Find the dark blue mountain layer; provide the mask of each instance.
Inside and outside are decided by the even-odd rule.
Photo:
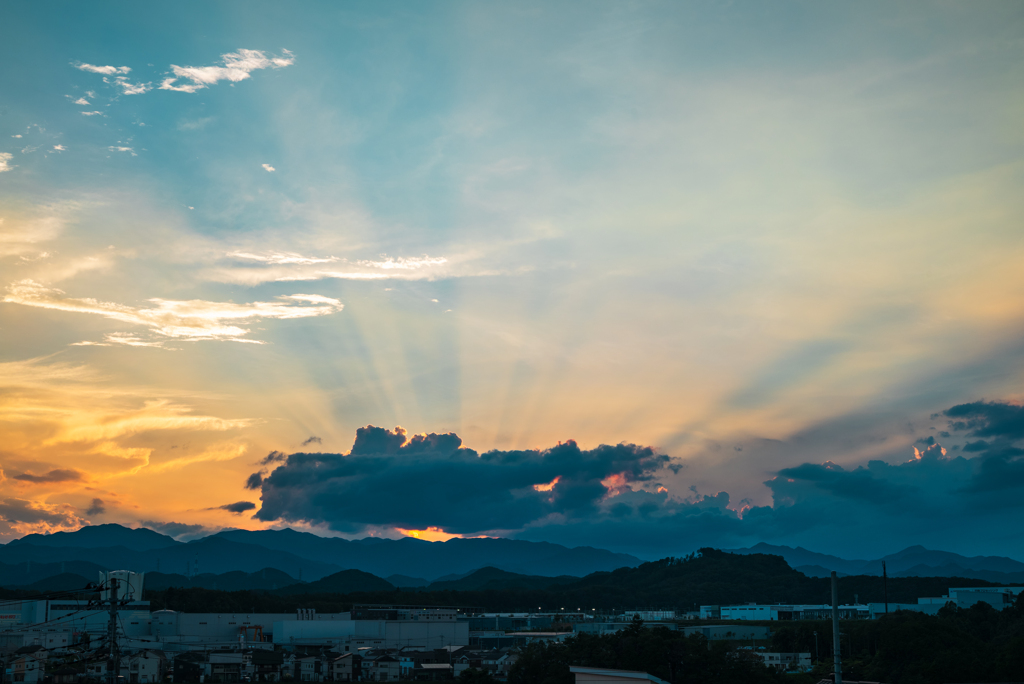
[[[882,562],[885,561],[887,573],[894,577],[964,577],[1002,583],[1015,583],[1024,582],[1024,563],[1006,557],[990,556],[969,557],[949,552],[930,550],[920,546],[912,546],[899,552],[874,560],[851,560],[814,552],[800,547],[777,546],[763,543],[748,548],[726,550],[740,555],[767,554],[782,556],[790,566],[800,570],[811,576],[826,576],[832,570],[842,575],[865,575],[880,576],[882,572]]]
[[[22,586],[59,572],[52,564],[77,560],[102,568],[189,575],[238,571],[249,573],[271,567],[309,583],[349,568],[382,577],[395,575],[412,577],[414,584],[449,575],[463,576],[487,565],[518,574],[555,577],[565,575],[578,576],[640,564],[636,557],[588,547],[569,548],[556,544],[505,539],[458,539],[433,543],[408,537],[397,540],[370,538],[355,541],[324,537],[288,529],[257,531],[229,530],[184,544],[149,530],[133,530],[116,525],[100,525],[72,532],[29,536],[0,547],[0,562],[12,565],[36,564],[37,570],[29,576],[24,574],[5,581],[0,576],[0,584]]]

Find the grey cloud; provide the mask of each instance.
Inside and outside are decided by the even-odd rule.
[[[218,510],[225,510],[235,514],[240,514],[246,511],[256,509],[256,504],[246,501],[240,501],[239,502],[229,503],[215,508]]]
[[[98,498],[94,498],[91,503],[91,506],[87,509],[86,514],[90,516],[100,515],[106,512],[106,510],[103,499]]]
[[[264,466],[283,462],[286,460],[286,456],[282,452],[276,451],[271,451],[268,455],[261,460],[258,464]]]
[[[572,520],[583,520],[598,513],[609,490],[601,481],[615,475],[623,484],[648,482],[667,465],[668,458],[649,448],[623,444],[582,450],[571,440],[546,450],[492,451],[481,454],[463,447],[457,434],[428,434],[409,437],[403,429],[390,430],[369,426],[359,429],[349,455],[296,453],[262,480],[262,506],[256,517],[264,521],[307,522],[326,525],[338,531],[358,532],[376,524],[416,529],[435,525],[455,534],[505,529],[518,529],[553,515]]]
[[[1000,438],[1011,440],[1024,440],[1024,407],[1007,403],[978,401],[955,406],[942,413],[950,419],[950,429],[957,431],[968,431],[969,435],[976,437]]]
[[[1024,439],[1024,406],[1008,403],[979,401],[955,406],[942,414],[950,419],[949,429],[982,439],[966,443],[963,447],[964,452],[980,454],[976,468],[969,479],[962,487],[962,491],[975,494],[990,493],[995,494],[1024,489],[1024,449],[1020,444]],[[1016,500],[1021,498],[1018,493]]]
[[[317,436],[311,436],[302,442],[301,446],[305,447],[313,443],[322,444],[321,438]]]
[[[196,536],[207,531],[207,528],[200,524],[190,524],[170,521],[166,522],[147,520],[140,521],[141,525],[147,528],[175,538]]]
[[[266,473],[265,469],[254,473],[253,473],[246,479],[245,488],[251,490],[260,490],[263,483],[263,477]]]
[[[30,501],[10,498],[0,501],[0,521],[10,523],[45,523],[53,525],[75,525],[79,520],[66,508],[44,507],[37,505]]]
[[[584,450],[571,441],[544,450],[475,452],[453,434],[408,435],[401,427],[391,430],[370,426],[359,429],[350,454],[298,453],[273,457],[276,469],[252,474],[248,483],[261,491],[262,505],[254,517],[263,521],[302,522],[356,535],[376,526],[415,529],[436,526],[456,535],[500,532],[525,539],[609,548],[651,558],[686,553],[702,546],[743,546],[762,541],[808,547],[848,556],[890,553],[915,543],[942,549],[958,539],[964,551],[1024,555],[1024,539],[1008,539],[1005,531],[1024,525],[1024,460],[1013,430],[1012,412],[991,404],[977,404],[969,411],[954,407],[949,415],[954,431],[986,433],[967,453],[948,451],[934,438],[924,438],[912,448],[860,465],[839,465],[823,458],[806,458],[807,445],[798,443],[792,465],[773,468],[764,484],[771,499],[766,506],[734,501],[728,492],[699,493],[694,485],[684,498],[660,486],[660,479],[679,481],[669,458],[650,448],[626,444]],[[782,459],[792,442],[772,442],[771,447]],[[759,455],[767,447],[754,441],[741,453]],[[868,439],[877,441],[885,437],[877,430]],[[828,454],[822,437],[820,451]]]
[[[525,528],[516,535],[521,538],[575,545],[592,545],[652,557],[689,552],[701,546],[738,547],[762,541],[805,547],[848,557],[883,555],[917,543],[939,549],[961,544],[975,544],[1001,555],[1024,556],[1024,541],[1007,537],[1007,531],[1024,525],[1024,508],[1009,491],[1024,482],[1024,475],[998,459],[947,457],[938,443],[915,457],[896,463],[873,461],[862,467],[845,468],[832,463],[806,463],[783,469],[765,483],[772,495],[770,506],[735,506],[727,492],[691,497],[684,501],[645,491],[628,492],[616,497],[607,514],[595,516],[581,524],[540,524]],[[1006,489],[997,491],[965,488],[967,482],[1004,483]]]
[[[42,475],[37,475],[30,473],[25,473],[13,475],[11,479],[27,482],[39,484],[64,482],[73,481],[80,481],[84,479],[82,472],[72,469],[54,469]]]

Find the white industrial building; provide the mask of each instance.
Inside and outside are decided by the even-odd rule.
[[[415,620],[359,620],[337,621],[289,621],[275,622],[273,626],[273,643],[284,645],[319,645],[330,646],[340,651],[352,651],[362,648],[399,648],[406,647],[430,649],[469,645],[469,622],[452,620],[421,621]]]
[[[759,621],[799,620],[806,619],[831,619],[832,606],[825,604],[742,604],[744,605],[701,606],[701,619],[708,619]],[[839,606],[840,619],[865,619],[869,617],[869,605],[848,604]]]

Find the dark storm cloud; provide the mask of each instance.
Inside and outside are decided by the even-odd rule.
[[[256,508],[256,504],[246,501],[241,501],[227,504],[214,508],[217,510],[225,510],[235,514],[240,514],[246,511],[253,510]]]
[[[946,456],[939,443],[911,458],[894,464],[874,460],[865,466],[847,468],[828,462],[820,464],[807,463],[781,470],[765,483],[772,495],[772,505],[747,507],[735,505],[726,492],[680,500],[661,494],[644,491],[629,491],[611,499],[603,514],[576,525],[544,524],[528,527],[517,534],[522,538],[566,544],[599,546],[650,557],[689,552],[701,546],[735,547],[748,546],[761,541],[805,547],[857,558],[858,549],[874,549],[881,555],[918,543],[934,548],[948,547],[951,539],[987,540],[1002,554],[1024,554],[1024,544],[1010,549],[1005,540],[1007,528],[1024,522],[1016,497],[995,499],[986,492],[965,490],[964,482],[978,481],[999,462]]]
[[[91,506],[87,509],[86,514],[90,516],[100,515],[106,512],[106,510],[103,499],[95,498],[91,501]]]
[[[545,450],[492,451],[481,454],[462,447],[462,440],[455,434],[427,434],[408,437],[402,428],[391,430],[370,426],[359,429],[349,455],[296,453],[262,480],[262,507],[255,517],[264,520],[304,521],[354,533],[374,524],[416,529],[437,525],[452,533],[470,533],[486,530],[517,529],[554,515],[566,520],[581,520],[597,514],[610,490],[601,481],[615,476],[619,484],[649,482],[670,460],[649,448],[623,444],[583,450],[572,440]]]
[[[317,436],[311,436],[302,442],[301,446],[305,447],[313,443],[322,444],[321,438]]]
[[[349,455],[296,453],[284,458],[272,472],[253,473],[248,483],[261,490],[262,506],[255,517],[265,521],[304,522],[348,533],[364,533],[375,526],[414,529],[436,526],[456,535],[501,531],[525,539],[610,548],[649,557],[688,552],[701,546],[745,546],[761,541],[852,553],[855,547],[889,553],[913,544],[947,547],[949,539],[991,540],[993,550],[1024,555],[1024,541],[1007,547],[1005,530],[1024,524],[1024,462],[1013,418],[1018,407],[981,402],[950,408],[951,431],[973,436],[963,454],[929,436],[901,451],[859,466],[809,460],[773,470],[764,483],[771,497],[769,506],[733,501],[727,492],[700,493],[693,486],[685,498],[659,485],[680,473],[669,458],[650,448],[624,444],[582,450],[572,441],[543,450],[474,452],[455,434],[407,435],[402,429],[360,428]],[[772,448],[783,451],[788,443],[778,442]]]
[[[971,477],[962,487],[962,491],[975,494],[1016,492],[1018,501],[1021,492],[1024,488],[1024,449],[1020,446],[1024,438],[1024,407],[1007,403],[979,401],[955,406],[942,413],[950,420],[949,429],[982,439],[964,444],[963,452],[981,454],[976,458],[977,466]]]
[[[73,469],[54,469],[42,475],[37,475],[30,473],[25,473],[13,475],[11,479],[38,484],[74,481],[79,481],[83,480],[83,473]]]
[[[263,475],[265,475],[266,471],[260,471],[253,473],[246,479],[245,488],[251,490],[257,490],[261,489],[263,481]]]
[[[1005,403],[981,401],[954,406],[942,414],[951,419],[950,428],[956,431],[968,431],[969,435],[976,437],[1015,440],[1024,439],[1024,406]]]

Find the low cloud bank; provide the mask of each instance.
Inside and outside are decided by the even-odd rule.
[[[572,440],[543,450],[475,452],[453,433],[409,435],[401,428],[360,427],[350,453],[272,453],[259,464],[266,467],[250,476],[245,486],[261,492],[262,505],[255,515],[258,520],[317,525],[351,535],[386,526],[402,529],[440,528],[455,535],[497,534],[576,545],[594,545],[650,557],[684,552],[703,545],[732,546],[766,541],[802,545],[851,557],[877,549],[887,553],[917,542],[941,547],[998,544],[1006,555],[1024,555],[1024,543],[1007,532],[1024,524],[1024,408],[1009,403],[978,402],[956,406],[933,417],[949,423],[939,434],[949,443],[967,440],[948,449],[933,437],[920,440],[903,459],[875,460],[856,467],[806,462],[778,470],[765,483],[773,503],[765,506],[735,505],[727,492],[699,495],[693,487],[684,497],[663,485],[680,464],[653,448],[628,444],[582,449]]]

